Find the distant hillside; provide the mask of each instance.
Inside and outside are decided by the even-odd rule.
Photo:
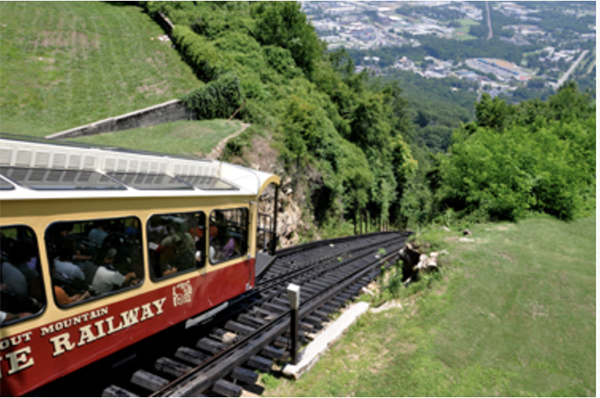
[[[44,135],[146,107],[176,98],[202,85],[169,42],[157,39],[165,33],[141,8],[120,3],[98,2],[0,2],[0,92],[0,131],[33,135]]]
[[[449,79],[415,81],[411,74],[399,72],[388,80],[373,78],[366,69],[357,74],[353,57],[343,49],[328,52],[296,2],[139,2],[142,8],[114,3],[0,3],[5,22],[0,21],[2,73],[0,79],[2,93],[0,130],[42,135],[179,97],[203,120],[228,119],[232,114],[252,126],[226,144],[225,159],[250,165],[259,164],[261,169],[279,174],[286,185],[285,208],[299,209],[297,229],[281,237],[289,242],[350,234],[360,224],[369,223],[371,231],[384,223],[397,228],[415,228],[432,222],[448,224],[462,218],[470,222],[522,218],[531,212],[547,213],[562,219],[574,219],[595,210],[595,101],[570,82],[546,101],[530,100],[513,106],[484,93],[473,114],[470,105],[477,94],[467,82]],[[129,144],[143,149],[147,145],[175,152],[207,153],[208,147],[171,145],[174,137],[204,140],[197,130],[190,135],[187,122],[148,130],[95,137],[112,143],[125,142],[120,134],[143,137]],[[168,16],[175,26],[171,34],[174,45],[157,39],[165,34],[152,19],[160,12]],[[582,68],[594,70],[588,60]]]

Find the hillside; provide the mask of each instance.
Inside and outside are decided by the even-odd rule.
[[[434,244],[427,252],[446,250],[450,253],[442,258],[442,276],[428,284],[427,280],[398,293],[402,307],[378,313],[367,313],[321,359],[314,367],[297,382],[265,376],[266,396],[596,396],[596,250],[596,216],[567,223],[545,217],[529,219],[522,222],[479,225],[473,229],[474,242],[459,242],[460,231],[445,232],[438,228],[428,230],[418,239],[422,243],[428,241]]]
[[[288,384],[267,394],[300,395],[595,395],[595,231],[596,183],[596,108],[594,99],[570,81],[550,96],[512,104],[484,93],[473,109],[468,107],[475,94],[467,83],[455,92],[453,79],[440,83],[417,81],[403,71],[387,79],[374,78],[366,69],[357,74],[353,56],[343,49],[328,51],[296,2],[140,2],[140,7],[117,3],[16,3],[0,2],[0,131],[41,136],[180,97],[202,119],[84,138],[79,141],[199,155],[243,124],[252,125],[228,143],[222,159],[279,174],[284,182],[283,213],[292,209],[300,219],[281,239],[291,243],[351,234],[360,222],[371,232],[384,223],[391,228],[427,231],[434,250],[448,249],[446,280],[429,279],[402,292],[408,310],[368,318],[349,333],[350,346],[339,345],[340,355],[321,364],[294,388]],[[173,22],[172,43],[159,40],[165,33],[153,19],[160,11]],[[458,243],[458,231],[468,227],[476,233],[471,246]],[[242,109],[231,124],[225,121],[238,109]],[[587,59],[581,69],[596,70]],[[442,234],[440,226],[452,227],[453,232]],[[425,292],[408,297],[420,288]]]
[[[217,144],[223,139],[243,129],[241,123],[236,120],[229,122],[222,120],[206,120],[204,121],[180,121],[162,124],[154,126],[76,138],[71,140],[84,143],[104,145],[157,152],[198,157],[206,157]]]
[[[193,74],[170,43],[157,39],[165,33],[143,10],[135,6],[106,2],[0,2],[1,23],[0,28],[0,131],[27,135],[45,135],[139,109],[177,98],[202,84]]]
[[[0,85],[2,90],[0,131],[42,135],[179,97],[204,121],[228,119],[238,108],[237,119],[252,126],[227,144],[224,159],[250,165],[257,164],[282,176],[287,185],[286,205],[299,208],[300,227],[284,238],[297,241],[351,233],[360,221],[375,229],[384,223],[397,228],[418,228],[431,223],[448,224],[463,220],[473,223],[500,220],[517,220],[539,212],[568,220],[587,215],[595,208],[595,101],[570,81],[545,101],[531,100],[513,105],[484,93],[473,114],[469,106],[475,95],[467,82],[449,79],[442,83],[415,80],[402,70],[384,79],[373,78],[366,69],[358,74],[352,56],[343,49],[328,52],[297,2],[141,2],[139,7],[117,3],[1,3],[0,10],[7,18],[0,30],[2,70]],[[206,153],[209,142],[192,122],[82,139],[87,142],[99,142],[141,148],[163,148],[173,152]],[[165,34],[153,20],[161,12],[176,25],[171,33],[172,42],[158,40]],[[267,152],[270,159],[256,159]],[[202,145],[185,144],[202,140]]]

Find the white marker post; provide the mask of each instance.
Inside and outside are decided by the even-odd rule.
[[[289,284],[287,288],[287,294],[291,309],[291,315],[290,332],[292,345],[291,350],[292,360],[292,364],[295,365],[297,364],[298,348],[298,336],[299,332],[298,327],[299,322],[298,319],[298,311],[300,303],[300,286],[293,284]]]

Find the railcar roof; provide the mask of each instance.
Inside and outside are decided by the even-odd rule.
[[[272,174],[223,162],[120,148],[63,141],[53,141],[31,137],[0,133],[0,199],[6,200],[80,198],[147,197],[247,196],[257,196],[266,183],[279,183],[279,178]]]

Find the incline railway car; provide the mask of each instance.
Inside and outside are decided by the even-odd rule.
[[[215,161],[197,160],[115,149],[22,140],[4,134],[0,139],[0,247],[1,255],[0,362],[2,395],[22,395],[171,326],[185,321],[191,324],[226,307],[228,301],[253,288],[257,250],[258,198],[265,189],[279,186],[279,178],[271,174]]]

